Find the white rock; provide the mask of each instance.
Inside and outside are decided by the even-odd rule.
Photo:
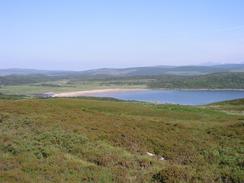
[[[162,157],[161,156],[159,160],[164,160],[166,159]]]
[[[147,152],[145,153],[150,156],[155,156],[153,153]]]

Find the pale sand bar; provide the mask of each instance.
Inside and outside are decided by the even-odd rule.
[[[122,89],[116,88],[114,89],[103,89],[89,90],[83,91],[67,92],[60,93],[56,93],[51,97],[70,97],[87,96],[95,96],[96,94],[103,93],[110,93],[117,92],[134,91],[142,91],[147,89]]]

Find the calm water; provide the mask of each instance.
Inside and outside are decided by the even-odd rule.
[[[96,96],[103,97],[111,97],[124,100],[133,100],[150,102],[159,103],[171,103],[175,104],[192,105],[200,105],[205,104],[222,101],[236,99],[240,98],[244,98],[244,91],[228,90],[143,90],[139,91],[125,91],[121,92],[105,93],[101,93],[96,95]]]

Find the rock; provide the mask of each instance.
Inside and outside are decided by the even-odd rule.
[[[162,157],[161,156],[159,160],[164,160],[166,159]]]
[[[145,153],[149,156],[155,156],[155,154],[148,152]]]

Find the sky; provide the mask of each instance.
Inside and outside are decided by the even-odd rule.
[[[238,0],[43,0],[39,1],[27,0],[1,0],[0,5],[0,68],[28,68],[54,70],[81,70],[99,68],[112,68],[161,65],[187,65],[237,63],[244,63],[244,0]]]

